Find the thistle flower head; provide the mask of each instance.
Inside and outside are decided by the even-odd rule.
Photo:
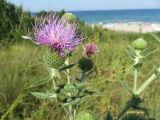
[[[36,19],[34,28],[35,30],[35,42],[40,45],[46,45],[50,47],[53,50],[59,54],[59,55],[64,56],[69,53],[73,51],[82,41],[83,40],[83,36],[81,35],[77,35],[77,24],[75,23],[71,23],[64,19],[60,19],[56,14],[50,14],[46,15]]]
[[[85,45],[84,50],[86,56],[89,57],[90,57],[95,54],[99,52],[97,45],[93,43],[89,43]]]
[[[64,65],[65,61],[65,58],[63,57],[58,54],[57,54],[53,51],[47,51],[43,57],[43,61],[48,67],[58,69],[63,65]]]

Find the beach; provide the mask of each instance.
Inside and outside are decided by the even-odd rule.
[[[160,9],[148,9],[138,10],[134,9],[136,10],[110,10],[92,11],[76,11],[72,13],[74,14],[86,23],[92,26],[92,28],[95,24],[101,26],[102,28],[111,30],[129,32],[140,32],[145,33],[157,31],[157,32],[160,31]]]
[[[127,23],[114,23],[102,24],[102,23],[97,25],[101,26],[103,29],[115,30],[113,31],[131,32],[140,33],[157,32],[160,31],[160,24],[145,23],[133,22],[129,22]]]

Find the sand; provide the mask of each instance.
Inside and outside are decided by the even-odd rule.
[[[138,33],[139,32],[143,33],[154,32],[160,32],[160,24],[143,23],[141,23],[135,22],[132,22],[128,23],[117,23],[103,24],[99,24],[102,28],[116,31],[130,32],[134,32]]]

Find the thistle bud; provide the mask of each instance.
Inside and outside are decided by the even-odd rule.
[[[51,68],[59,69],[57,68],[59,68],[64,64],[65,60],[63,57],[56,53],[51,51],[47,51],[45,55],[43,57],[43,62]]]
[[[92,69],[94,64],[92,60],[92,59],[86,57],[82,57],[78,62],[78,65],[81,70],[85,72],[86,72]]]
[[[80,112],[77,116],[76,119],[77,120],[95,120],[96,119],[94,115],[92,113],[85,111]]]
[[[142,50],[146,48],[147,48],[148,44],[144,39],[140,38],[141,39],[136,39],[132,44],[132,45],[135,49]]]
[[[74,21],[78,19],[77,18],[74,14],[70,13],[66,13],[61,17],[64,18],[70,21]]]

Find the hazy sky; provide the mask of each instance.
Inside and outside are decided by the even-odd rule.
[[[45,10],[59,10],[63,9],[68,10],[100,10],[117,9],[135,9],[152,8],[160,8],[160,0],[7,0],[9,1],[16,4],[17,5],[22,5],[25,10],[28,10],[36,12],[36,11]]]

